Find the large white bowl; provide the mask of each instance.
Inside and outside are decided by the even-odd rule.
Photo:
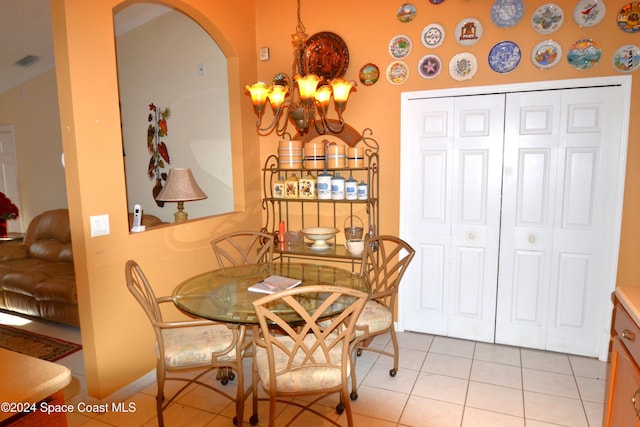
[[[329,247],[329,245],[326,240],[330,239],[340,231],[336,228],[324,227],[315,227],[311,228],[305,228],[300,231],[309,239],[315,241],[311,246],[312,249],[325,249]]]

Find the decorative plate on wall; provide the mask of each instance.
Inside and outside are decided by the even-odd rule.
[[[346,44],[337,34],[330,32],[321,32],[313,35],[306,41],[300,68],[305,74],[315,74],[328,80],[343,76],[348,68],[349,60],[349,53]]]
[[[458,53],[449,61],[449,73],[454,80],[461,81],[471,79],[477,71],[477,59],[472,53]]]
[[[621,72],[628,73],[632,72],[636,70],[640,67],[640,47],[631,44],[620,47],[613,56],[613,66],[616,70]]]
[[[573,15],[574,20],[579,26],[588,27],[596,25],[604,18],[606,10],[603,0],[580,0],[574,8]]]
[[[421,36],[421,40],[424,46],[431,48],[435,48],[440,46],[444,42],[445,34],[444,28],[440,25],[435,23],[427,26],[423,29]]]
[[[359,75],[360,82],[367,86],[375,84],[379,78],[379,69],[376,65],[372,63],[365,64],[360,70]]]
[[[533,64],[542,69],[547,69],[553,67],[558,64],[562,56],[562,50],[560,45],[556,42],[552,40],[546,40],[537,44],[532,50],[531,57]]]
[[[539,34],[549,34],[554,32],[560,28],[564,20],[564,14],[561,8],[557,4],[549,3],[540,7],[533,13],[532,20],[532,26]]]
[[[520,21],[524,13],[524,5],[522,0],[496,0],[491,9],[491,18],[495,25],[502,28],[507,28],[511,27]]]
[[[570,65],[577,69],[582,70],[590,69],[599,62],[602,52],[599,44],[591,39],[582,39],[575,42],[570,48],[567,54],[567,59]]]
[[[625,32],[630,33],[635,33],[640,31],[640,2],[632,2],[625,5],[619,12],[617,16],[617,24],[620,29]]]
[[[464,46],[469,46],[475,44],[481,38],[483,31],[482,25],[477,19],[471,18],[461,20],[456,27],[455,34],[456,39],[458,43]]]
[[[279,85],[284,87],[288,89],[290,89],[291,83],[290,79],[288,75],[284,73],[278,73],[273,77],[272,84],[275,85]]]
[[[436,5],[440,4],[444,2],[444,0],[429,0],[430,2],[431,3]]]
[[[388,49],[390,55],[395,59],[402,59],[408,56],[411,51],[412,45],[411,39],[405,35],[397,35],[391,39]]]
[[[424,56],[419,60],[418,65],[418,69],[419,73],[423,78],[427,79],[431,79],[436,77],[440,74],[442,67],[442,63],[440,59],[437,55],[429,54]]]
[[[518,45],[511,41],[502,41],[493,46],[488,55],[488,61],[492,70],[499,73],[507,73],[512,71],[519,65],[521,58],[521,51]]]
[[[410,3],[405,3],[398,9],[397,13],[397,17],[399,21],[404,23],[412,21],[416,16],[417,11],[415,6]]]
[[[398,85],[405,82],[409,75],[409,69],[406,63],[402,61],[394,61],[388,65],[386,73],[387,78],[390,83]]]

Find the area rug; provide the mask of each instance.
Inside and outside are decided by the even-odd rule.
[[[34,333],[9,326],[4,325],[0,325],[0,347],[45,360],[53,362],[69,355],[81,349],[81,345],[66,341]]]

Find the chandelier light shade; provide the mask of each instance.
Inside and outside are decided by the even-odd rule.
[[[306,74],[302,72],[300,58],[305,58],[304,51],[305,42],[308,37],[301,19],[300,0],[298,0],[298,23],[295,34],[292,34],[292,44],[294,48],[293,83],[291,88],[276,84],[269,86],[263,82],[259,82],[245,86],[246,92],[250,95],[252,104],[257,115],[256,128],[259,135],[266,135],[274,132],[280,136],[285,135],[289,119],[294,125],[298,133],[302,135],[308,133],[309,127],[313,125],[319,134],[332,133],[340,133],[344,127],[344,121],[342,115],[346,107],[350,93],[356,86],[355,81],[348,82],[341,78],[329,80],[320,77],[314,74]],[[328,115],[329,106],[332,98],[339,120],[329,120]],[[273,118],[269,124],[264,124],[265,108],[268,102],[271,106]]]
[[[194,176],[189,168],[171,168],[165,186],[156,198],[156,200],[166,202],[178,202],[178,211],[174,214],[175,222],[182,222],[188,220],[188,215],[184,210],[184,201],[192,201],[205,199],[208,197],[199,186],[195,180]]]

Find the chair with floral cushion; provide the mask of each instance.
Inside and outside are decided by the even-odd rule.
[[[230,266],[261,263],[271,263],[273,260],[273,250],[274,236],[266,233],[253,231],[239,231],[226,234],[211,241],[211,244],[220,268],[224,268]]]
[[[334,425],[340,425],[323,414],[313,409],[312,405],[327,394],[339,392],[342,405],[341,411],[346,410],[348,426],[352,427],[353,423],[348,393],[348,379],[351,368],[349,360],[350,342],[353,338],[355,323],[367,299],[367,293],[358,290],[330,285],[312,285],[297,287],[265,296],[253,302],[260,327],[260,335],[253,338],[256,344],[253,373],[253,394],[256,399],[258,382],[262,382],[264,391],[269,395],[269,427],[275,427],[276,405],[277,398],[287,398],[287,404],[302,408],[286,425],[291,425],[304,410],[310,411]],[[320,394],[318,398],[306,405],[289,398],[294,396]]]
[[[366,240],[361,267],[361,276],[366,277],[370,287],[370,292],[368,300],[357,322],[355,330],[356,336],[350,347],[357,355],[351,354],[351,370],[352,390],[350,396],[352,400],[357,400],[357,381],[355,369],[356,361],[356,355],[360,356],[363,350],[371,351],[394,358],[394,366],[389,372],[390,376],[395,377],[398,369],[399,349],[394,323],[398,290],[402,278],[415,253],[414,249],[408,244],[395,236],[380,235]],[[368,345],[374,337],[385,333],[390,332],[393,347],[393,353]]]
[[[250,341],[239,335],[237,329],[231,329],[224,325],[207,320],[196,320],[164,321],[160,307],[161,303],[172,303],[172,297],[156,297],[147,279],[139,265],[134,260],[129,260],[125,267],[126,286],[141,306],[149,319],[155,332],[157,364],[156,374],[157,380],[157,413],[159,426],[164,426],[163,410],[169,405],[191,384],[197,384],[208,388],[236,402],[236,414],[243,414],[245,397],[242,370],[242,354],[237,354],[236,347],[238,340],[244,340],[243,351],[250,345]],[[239,372],[236,396],[232,396],[202,381],[201,377],[216,368],[230,368]],[[165,401],[164,388],[166,381],[179,381],[185,383],[170,399]],[[194,370],[202,371],[194,374]],[[184,375],[174,374],[180,372]]]
[[[238,231],[226,234],[216,238],[210,242],[220,268],[242,265],[273,262],[274,236],[266,233],[253,231]],[[225,384],[230,380],[233,381],[235,377],[234,371],[225,367],[218,370],[216,378]]]

